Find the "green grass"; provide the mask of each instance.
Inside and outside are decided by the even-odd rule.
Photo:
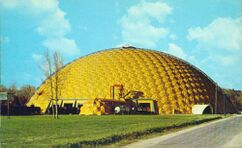
[[[17,147],[21,146],[26,147],[40,147],[63,146],[80,146],[80,144],[108,144],[116,142],[128,138],[132,139],[141,136],[153,133],[161,132],[168,129],[171,129],[171,127],[183,127],[188,125],[192,125],[200,123],[216,118],[220,118],[223,116],[213,115],[122,115],[92,116],[66,115],[61,116],[57,120],[52,118],[52,116],[43,115],[41,116],[13,116],[9,119],[5,116],[1,116],[1,126],[0,131],[1,147]]]

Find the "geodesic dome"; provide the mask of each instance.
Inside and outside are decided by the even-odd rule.
[[[67,102],[72,102],[73,98],[79,99],[83,98],[88,100],[89,99],[101,98],[110,99],[110,86],[117,84],[123,84],[125,91],[134,90],[143,92],[145,98],[151,98],[157,100],[158,114],[187,113],[192,113],[192,106],[196,104],[210,104],[214,106],[215,91],[216,85],[209,77],[200,70],[185,61],[165,53],[157,51],[130,47],[123,47],[121,48],[117,48],[104,50],[79,58],[68,64],[59,71],[59,75],[60,83],[58,84],[60,89],[59,99],[63,99]],[[44,113],[50,100],[50,91],[49,87],[50,83],[49,78],[39,87],[35,94],[30,100],[27,105],[32,105],[39,106]],[[221,94],[217,93],[218,97]]]

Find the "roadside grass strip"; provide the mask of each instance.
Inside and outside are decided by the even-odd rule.
[[[117,115],[95,116],[64,115],[60,116],[60,119],[54,119],[49,115],[43,115],[41,116],[13,116],[9,119],[5,116],[1,116],[1,126],[0,131],[1,147],[73,147],[96,146],[108,145],[117,143],[123,140],[130,140],[139,138],[146,135],[165,132],[174,129],[195,125],[225,117],[222,115]]]

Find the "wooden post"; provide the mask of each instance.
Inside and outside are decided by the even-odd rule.
[[[7,107],[7,111],[8,119],[10,119],[10,113],[9,109],[10,111],[9,107],[10,109],[9,102],[9,98],[7,102],[8,102],[7,105],[8,103]]]

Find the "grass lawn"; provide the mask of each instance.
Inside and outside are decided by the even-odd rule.
[[[79,146],[78,144],[86,143],[97,144],[104,144],[111,143],[127,138],[136,138],[140,136],[148,134],[157,132],[161,132],[165,128],[173,126],[183,126],[194,124],[198,124],[198,122],[220,117],[221,118],[223,116],[213,115],[117,115],[95,116],[64,115],[60,116],[57,120],[48,115],[42,115],[38,116],[13,116],[9,119],[5,116],[1,116],[1,126],[0,131],[1,147],[40,147],[63,146]]]

